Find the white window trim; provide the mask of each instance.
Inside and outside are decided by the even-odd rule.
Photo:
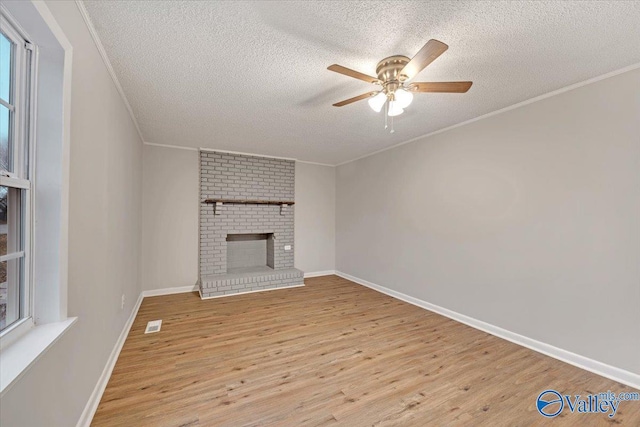
[[[71,110],[72,58],[73,50],[71,44],[44,1],[32,0],[30,4],[39,15],[39,19],[47,26],[64,52],[62,91],[62,107],[61,164],[62,176],[60,200],[59,282],[57,296],[60,300],[56,302],[57,319],[41,325],[34,325],[33,317],[23,318],[6,328],[0,339],[0,398],[4,395],[17,380],[76,322],[77,318],[67,318],[68,241],[69,207],[69,178]],[[5,4],[0,4],[0,10],[16,29],[26,35],[24,31],[12,16]],[[35,119],[30,121],[29,136],[35,139]],[[37,93],[36,81],[32,80],[32,94]],[[31,153],[35,156],[35,140],[33,142]],[[35,117],[35,101],[33,104],[33,117]],[[30,165],[36,164],[33,157]],[[36,73],[32,73],[32,79],[36,78]],[[28,300],[33,302],[33,295]],[[0,179],[12,178],[4,176]],[[31,193],[35,194],[33,186]],[[36,62],[35,67],[39,69]]]
[[[19,310],[20,317],[12,323],[33,324],[33,302],[31,250],[32,246],[33,208],[33,186],[31,180],[34,176],[33,161],[34,144],[35,140],[31,132],[33,128],[30,123],[36,110],[35,105],[36,98],[34,88],[36,79],[35,72],[37,61],[37,52],[26,46],[31,46],[26,35],[20,31],[8,13],[3,10],[0,16],[0,24],[3,34],[15,45],[13,61],[13,70],[15,79],[12,83],[11,91],[13,99],[8,100],[12,103],[13,119],[12,136],[13,144],[10,153],[12,168],[12,172],[0,170],[0,185],[25,190],[25,203],[19,208],[12,206],[11,210],[24,209],[20,218],[24,233],[21,251],[16,252],[0,257],[0,261],[15,259],[22,257],[24,261],[21,281],[23,285],[19,299],[19,307],[13,308]],[[15,328],[10,325],[0,332],[0,339],[4,341],[15,341],[17,335],[21,334],[24,328]]]
[[[14,330],[22,328],[29,328],[28,331],[14,341],[7,343],[3,342],[0,346],[2,369],[0,369],[0,399],[10,388],[26,371],[30,367],[78,320],[74,317],[60,322],[55,322],[42,325],[36,327],[28,326],[31,319],[23,319],[23,322],[16,322],[13,326]]]

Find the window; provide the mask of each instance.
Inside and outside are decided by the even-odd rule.
[[[30,46],[4,17],[0,15],[0,188],[0,335],[31,316],[30,279],[30,258],[32,178],[29,141],[32,133],[30,119],[32,75],[32,51]]]
[[[0,264],[2,318],[0,333],[0,394],[6,390],[63,334],[78,320],[67,316],[67,289],[68,171],[71,119],[71,94],[72,46],[45,3],[28,1],[4,2],[0,0]]]

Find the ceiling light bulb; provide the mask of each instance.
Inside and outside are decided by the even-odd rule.
[[[411,103],[413,99],[413,95],[411,92],[404,89],[398,89],[394,94],[396,100],[399,106],[403,109],[408,107]]]
[[[368,102],[370,107],[376,112],[380,112],[385,103],[387,99],[386,93],[382,92],[381,90],[378,94],[370,98],[369,98]]]
[[[403,113],[404,111],[401,107],[398,101],[390,101],[389,104],[388,112],[388,116],[392,117],[397,116]]]

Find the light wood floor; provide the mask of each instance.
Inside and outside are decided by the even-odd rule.
[[[93,426],[299,426],[303,425],[378,426],[450,426],[608,425],[612,423],[640,426],[640,402],[622,402],[613,421],[601,414],[570,414],[566,408],[555,420],[544,419],[535,409],[535,401],[540,391],[550,388],[569,394],[633,391],[630,387],[611,381],[335,276],[305,279],[306,287],[271,291],[203,301],[194,293],[145,298],[93,420]],[[143,335],[147,321],[163,319],[161,333]]]

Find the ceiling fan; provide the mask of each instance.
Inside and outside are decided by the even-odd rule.
[[[402,114],[405,108],[409,106],[413,99],[413,93],[427,92],[450,93],[466,93],[472,85],[472,81],[450,82],[410,82],[416,75],[430,64],[448,49],[448,45],[437,40],[430,39],[412,59],[402,55],[395,55],[382,59],[377,65],[376,70],[377,78],[336,64],[329,66],[328,70],[381,86],[381,89],[373,91],[333,104],[337,108],[362,100],[367,99],[370,106],[374,111],[379,112],[386,106],[386,116],[393,117]]]

